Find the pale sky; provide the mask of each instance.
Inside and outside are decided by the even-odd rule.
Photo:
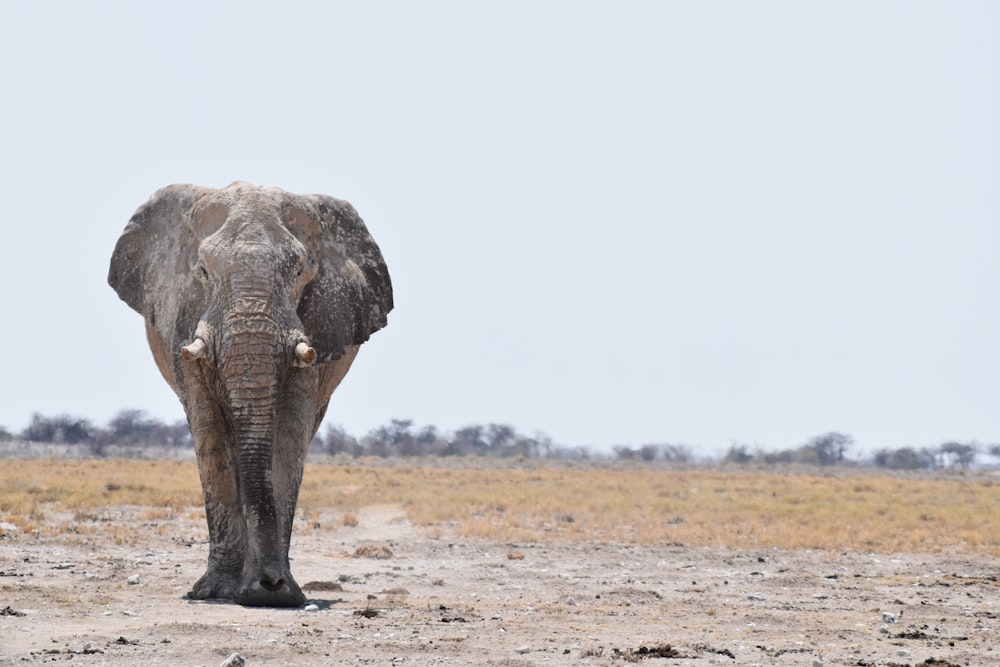
[[[155,370],[140,320],[105,284],[110,251],[132,212],[160,187],[177,181],[220,187],[235,180],[342,197],[357,207],[388,261],[397,304],[386,329],[372,337],[332,402],[327,420],[358,436],[397,417],[452,430],[471,423],[506,422],[527,434],[543,430],[559,445],[595,447],[671,442],[714,454],[737,442],[781,450],[833,429],[852,434],[860,450],[937,444],[946,439],[1000,441],[1000,2],[760,2],[171,2],[24,2],[0,4],[0,193],[3,199],[0,425],[20,431],[34,412],[77,415],[102,425],[122,407],[137,408],[165,421],[183,418],[181,405]]]

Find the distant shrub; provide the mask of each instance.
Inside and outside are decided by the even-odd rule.
[[[153,448],[193,448],[193,440],[186,422],[178,421],[171,425],[146,416],[142,410],[125,409],[119,412],[105,428],[96,427],[87,419],[67,415],[49,416],[34,413],[28,425],[19,435],[20,439],[27,442],[81,446],[86,454],[101,457],[124,450],[138,451]]]
[[[347,435],[338,427],[329,427],[321,449],[332,454],[343,453],[355,456],[397,457],[420,456],[479,456],[497,458],[547,458],[555,455],[556,449],[549,438],[543,434],[528,436],[521,434],[512,426],[503,424],[471,425],[461,428],[450,434],[442,434],[432,425],[416,430],[412,419],[392,419],[389,424],[373,429],[359,440]]]
[[[952,467],[969,468],[973,464],[978,453],[978,444],[974,442],[964,443],[953,441],[948,441],[939,446],[936,462],[939,467]]]
[[[897,449],[883,449],[876,452],[873,460],[877,467],[900,470],[909,470],[928,469],[934,467],[934,453],[927,449],[917,449],[910,446]]]
[[[690,451],[685,445],[665,444],[648,444],[635,448],[624,446],[614,446],[612,450],[616,458],[627,460],[639,460],[649,462],[658,460],[679,463],[687,462],[693,459]]]
[[[723,461],[727,463],[744,464],[752,462],[755,457],[750,451],[748,445],[733,443],[726,452],[723,457]]]
[[[29,424],[22,432],[20,437],[25,440],[46,443],[58,443],[73,444],[86,443],[92,440],[95,430],[89,420],[63,415],[52,417],[47,417],[38,413],[34,413]]]

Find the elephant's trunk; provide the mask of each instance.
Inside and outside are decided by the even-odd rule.
[[[280,327],[269,311],[267,289],[237,289],[239,303],[223,326],[220,350],[220,369],[231,409],[237,448],[238,481],[247,523],[249,547],[256,557],[247,560],[256,564],[259,587],[264,591],[275,592],[288,584],[290,578],[286,544],[282,538],[287,532],[285,523],[292,520],[282,512],[283,501],[277,498],[273,477],[277,397],[287,352]]]

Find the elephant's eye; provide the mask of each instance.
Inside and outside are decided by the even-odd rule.
[[[195,269],[195,273],[199,280],[203,281],[207,281],[208,277],[208,272],[206,266],[202,263],[198,263]]]

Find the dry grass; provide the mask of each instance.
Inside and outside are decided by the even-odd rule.
[[[402,507],[408,520],[440,536],[451,533],[461,538],[521,542],[561,539],[667,545],[873,551],[878,552],[963,550],[1000,555],[1000,490],[986,474],[946,479],[881,476],[868,473],[829,475],[744,472],[489,467],[450,468],[433,465],[390,465],[362,461],[349,464],[309,464],[300,496],[300,517],[315,517],[334,511],[344,519],[322,523],[327,530],[354,523],[361,508],[392,503]],[[30,532],[107,532],[118,542],[130,541],[126,519],[168,530],[171,517],[196,515],[202,499],[196,469],[192,463],[156,461],[10,461],[0,464],[0,518]]]
[[[171,461],[92,460],[5,460],[0,463],[0,516],[27,531],[88,533],[95,532],[98,524],[122,524],[125,519],[149,522],[173,517],[176,513],[201,504],[201,493],[196,469],[193,464]],[[133,508],[127,513],[124,508]]]
[[[394,556],[392,552],[388,547],[381,545],[363,545],[356,548],[352,555],[355,558],[364,558],[380,560],[386,559],[390,559]]]

